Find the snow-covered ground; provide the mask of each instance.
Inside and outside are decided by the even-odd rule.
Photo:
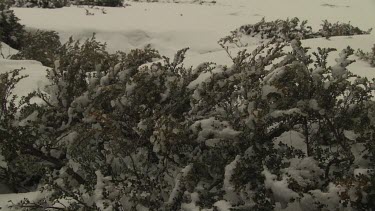
[[[149,44],[163,55],[171,57],[179,50],[186,47],[190,48],[186,61],[186,66],[195,66],[203,62],[213,62],[223,65],[230,65],[231,61],[226,52],[218,45],[217,41],[242,25],[256,23],[264,17],[268,20],[282,19],[296,17],[302,20],[306,19],[313,28],[318,28],[322,21],[326,19],[332,22],[350,22],[354,25],[366,30],[370,28],[375,28],[375,1],[371,0],[285,0],[281,1],[271,0],[218,0],[216,4],[164,3],[141,3],[131,2],[123,8],[105,8],[106,14],[99,8],[78,7],[74,6],[58,9],[14,8],[16,15],[21,19],[21,23],[31,30],[41,29],[48,30],[56,30],[60,35],[63,43],[71,36],[77,39],[83,39],[91,37],[94,32],[98,40],[107,43],[108,49],[112,52],[119,50],[126,52],[135,48],[141,48]],[[359,48],[369,52],[375,41],[375,33],[368,35],[345,37],[334,37],[328,40],[323,38],[302,41],[304,45],[316,50],[316,47],[333,47],[339,50],[349,46],[355,49]],[[350,66],[350,70],[363,76],[375,77],[375,71],[365,62],[359,61]],[[16,67],[27,66],[28,63],[2,60],[0,66]],[[9,54],[10,50],[4,45],[2,53]],[[35,72],[36,64],[32,62],[31,68]],[[86,8],[87,9],[95,15],[86,15]],[[257,45],[249,45],[249,50],[254,49]],[[329,60],[333,61],[337,54],[333,54]],[[27,73],[32,75],[28,80],[33,80],[34,73]],[[42,73],[37,73],[36,77],[42,76]],[[239,49],[230,49],[235,53]],[[46,68],[37,68],[42,72]],[[34,89],[37,83],[32,83]],[[259,43],[255,39],[254,44]]]
[[[21,19],[21,23],[31,30],[34,29],[54,30],[60,34],[62,42],[67,41],[70,36],[79,39],[89,38],[95,33],[98,40],[107,43],[108,50],[112,52],[119,50],[126,52],[135,48],[141,48],[149,44],[163,55],[171,57],[179,50],[186,47],[190,48],[185,64],[194,66],[209,61],[224,65],[231,65],[231,60],[218,44],[218,40],[242,25],[256,23],[264,17],[268,20],[282,19],[296,17],[302,20],[306,19],[313,28],[318,28],[323,20],[337,21],[346,23],[350,22],[354,25],[366,30],[370,28],[375,28],[375,2],[371,0],[285,0],[281,1],[271,0],[218,0],[216,4],[205,5],[182,3],[142,3],[130,2],[130,6],[122,8],[105,8],[107,14],[103,14],[101,9],[75,6],[58,9],[14,8],[16,15]],[[303,41],[304,45],[315,49],[319,46],[324,47],[334,47],[340,50],[350,45],[354,50],[359,48],[369,52],[375,41],[375,32],[370,35],[347,37],[335,37],[328,40],[323,38]],[[369,77],[375,76],[368,71],[369,66],[362,61],[351,66],[351,70]],[[86,15],[86,8],[95,15]],[[364,69],[357,69],[358,64]],[[249,46],[250,50],[257,46]],[[258,43],[255,39],[254,44]]]
[[[21,96],[25,96],[29,93],[33,91],[44,87],[47,83],[46,75],[46,71],[48,67],[44,67],[40,62],[31,60],[16,60],[0,59],[0,73],[4,73],[15,69],[19,69],[24,68],[20,73],[21,77],[22,76],[26,75],[29,76],[21,80],[15,88],[14,93],[19,97],[17,98],[19,101]]]
[[[231,61],[224,50],[218,45],[217,41],[239,26],[258,22],[263,17],[269,20],[297,17],[302,20],[307,19],[313,28],[318,28],[323,20],[349,22],[363,29],[375,28],[375,0],[216,0],[217,4],[210,4],[140,3],[131,2],[129,6],[122,8],[105,8],[107,14],[103,14],[101,9],[70,7],[59,9],[13,8],[16,14],[28,29],[35,29],[54,30],[59,33],[63,42],[71,36],[77,39],[90,38],[94,32],[98,40],[106,42],[110,51],[128,51],[134,48],[141,48],[148,44],[170,58],[177,50],[187,47],[191,47],[185,64],[195,66],[203,62],[214,62],[218,64],[230,65]],[[0,73],[14,69],[25,67],[23,74],[29,74],[28,78],[23,80],[16,89],[15,93],[21,96],[46,84],[45,73],[46,67],[35,61],[16,61],[0,58]],[[303,41],[304,46],[308,46],[314,49],[318,47],[333,47],[339,50],[344,48],[348,45],[355,49],[360,48],[368,52],[375,42],[375,31],[373,34],[349,37],[334,37],[328,40],[324,38],[307,40]],[[355,73],[371,78],[375,77],[375,69],[365,62],[358,61],[348,68]],[[18,201],[24,196],[13,194],[0,194],[0,207],[4,206],[10,200]],[[9,47],[3,46],[2,53],[6,55],[14,53]],[[86,9],[95,14],[90,16],[86,15]],[[248,49],[254,49],[257,45],[250,45]],[[334,61],[336,53],[329,60]],[[234,52],[239,49],[230,49]],[[29,195],[34,196],[35,192]]]
[[[21,19],[21,23],[33,29],[55,30],[60,33],[62,40],[67,40],[72,34],[76,39],[89,37],[96,33],[97,38],[108,43],[108,49],[114,51],[118,50],[127,51],[134,48],[139,48],[149,44],[160,51],[162,55],[171,56],[178,50],[187,47],[191,48],[190,55],[205,54],[222,50],[217,41],[239,26],[260,21],[263,16],[268,20],[272,20],[280,18],[295,17],[308,20],[311,26],[318,27],[326,19],[333,22],[349,22],[363,29],[375,28],[375,2],[371,0],[287,0],[280,1],[274,0],[218,0],[216,4],[210,5],[165,3],[138,3],[132,2],[124,8],[105,8],[107,14],[103,14],[100,9],[87,9],[95,15],[86,15],[85,8],[70,7],[61,9],[43,9],[15,8],[16,15]],[[373,35],[368,47],[370,49],[370,43],[375,43],[375,35]]]

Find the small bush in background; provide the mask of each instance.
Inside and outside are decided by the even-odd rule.
[[[59,8],[70,5],[70,4],[79,5],[103,6],[116,7],[123,6],[123,0],[16,0],[10,4],[13,6],[18,7],[29,7],[50,8]]]
[[[123,6],[123,0],[76,0],[72,3],[78,5],[86,5],[101,6],[118,7]]]
[[[248,44],[245,42],[246,38],[253,37],[258,38],[262,40],[267,40],[274,39],[280,42],[289,42],[292,40],[296,39],[300,40],[316,38],[325,37],[327,38],[335,36],[346,36],[366,34],[370,34],[371,29],[367,30],[363,30],[357,27],[353,26],[349,23],[331,23],[327,21],[328,20],[323,21],[322,28],[317,31],[313,31],[312,27],[307,24],[307,20],[300,21],[296,16],[295,18],[283,20],[278,19],[274,21],[267,21],[263,18],[260,22],[253,24],[245,25],[231,32],[231,35],[224,37],[219,42],[222,46],[227,44],[234,45],[238,47],[244,47]]]
[[[66,6],[70,4],[70,1],[68,0],[15,0],[14,5],[12,6],[21,7],[32,7],[49,8],[60,8]]]
[[[350,36],[355,35],[370,34],[370,33],[372,29],[367,30],[363,30],[358,27],[351,25],[349,21],[349,23],[338,23],[340,22],[332,23],[328,22],[330,21],[324,20],[322,26],[321,24],[322,28],[318,31],[318,35],[322,36],[327,38],[335,36]]]

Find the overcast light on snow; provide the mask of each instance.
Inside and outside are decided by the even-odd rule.
[[[375,28],[375,0],[216,0],[216,4],[172,3],[154,3],[128,2],[123,8],[105,8],[107,14],[103,14],[99,9],[88,9],[96,15],[87,16],[84,7],[71,6],[57,9],[23,8],[12,8],[22,24],[26,26],[26,30],[54,30],[58,32],[63,43],[71,36],[76,39],[84,39],[89,38],[95,33],[98,40],[106,43],[110,52],[121,51],[129,52],[131,49],[142,48],[148,45],[156,49],[163,55],[171,57],[179,50],[186,47],[190,48],[184,65],[195,67],[203,62],[213,62],[219,65],[231,65],[232,61],[224,50],[218,45],[218,40],[244,24],[253,24],[265,17],[267,21],[297,17],[301,20],[308,20],[310,25],[314,28],[318,28],[324,19],[334,22],[338,21],[355,25],[362,29]],[[15,89],[15,93],[19,96],[26,96],[30,91],[41,89],[48,83],[45,70],[49,68],[44,66],[39,61],[19,60],[12,60],[6,59],[8,55],[16,54],[15,50],[4,44],[2,51],[5,58],[0,58],[0,73],[19,68],[26,68],[22,73],[30,76],[21,81]],[[368,53],[375,42],[375,31],[370,34],[354,36],[310,39],[302,41],[303,46],[310,46],[313,50],[319,47],[332,47],[340,50],[350,46],[355,50],[362,49]],[[363,61],[358,61],[347,68],[359,75],[371,78],[375,77],[375,69]],[[6,210],[5,206],[10,199],[17,201],[21,200],[24,196],[36,198],[39,192],[25,193],[21,195],[7,193],[0,194],[0,207]],[[265,169],[266,186],[276,192],[287,184],[282,180],[277,183],[272,183],[275,176]],[[288,145],[302,143],[303,139],[296,134]],[[259,44],[258,40],[254,40],[253,44],[245,47],[250,50],[255,49]],[[333,63],[339,52],[333,52],[328,62]],[[228,210],[224,201],[218,201],[223,211]],[[289,136],[295,132],[291,131],[282,135],[277,142],[282,141],[283,136]],[[298,206],[292,204],[288,210],[299,210]],[[287,197],[296,193],[287,194],[279,193],[280,198]],[[233,53],[242,49],[229,49]],[[296,167],[305,165],[302,160]],[[278,206],[278,210],[285,210]],[[202,73],[201,78],[206,77]],[[353,55],[353,59],[358,59]]]

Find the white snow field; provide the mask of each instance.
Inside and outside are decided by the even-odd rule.
[[[63,43],[71,36],[77,39],[83,39],[91,37],[94,32],[98,40],[107,43],[108,49],[112,52],[119,50],[126,52],[135,48],[141,48],[149,44],[163,55],[170,57],[178,50],[186,47],[190,48],[186,61],[187,66],[195,66],[203,62],[214,62],[221,65],[231,65],[231,60],[223,49],[218,45],[217,41],[242,25],[256,23],[264,16],[268,21],[295,17],[308,20],[310,25],[317,29],[324,19],[334,22],[338,21],[346,23],[350,22],[354,25],[366,30],[370,28],[375,28],[375,0],[216,0],[217,4],[163,3],[146,3],[126,2],[131,5],[121,8],[105,8],[107,14],[103,14],[101,8],[93,8],[72,6],[59,9],[13,8],[21,23],[31,30],[40,29],[57,31],[60,35]],[[5,58],[0,57],[0,73],[24,67],[22,74],[28,74],[28,78],[21,81],[16,88],[15,93],[19,96],[24,96],[31,91],[43,87],[47,82],[45,78],[46,67],[35,61],[16,61],[6,59],[9,54],[13,54],[16,52],[3,44],[2,52]],[[349,45],[355,50],[359,48],[367,52],[375,43],[375,31],[373,34],[348,37],[333,37],[328,40],[324,38],[312,39],[303,41],[303,46],[310,46],[313,50],[319,47],[333,47],[341,50]],[[32,192],[23,194],[0,194],[0,204],[1,210],[6,210],[10,199],[15,203],[25,197],[37,198],[38,192]],[[348,68],[355,73],[371,78],[375,77],[375,69],[365,62],[359,60]],[[284,209],[278,206],[277,210],[300,210],[300,206],[296,203]],[[254,39],[254,43],[246,48],[253,49],[260,43]],[[334,61],[338,52],[332,54],[330,60]],[[85,8],[95,15],[86,15]],[[229,210],[222,206],[221,211]],[[232,53],[239,49],[231,49]]]

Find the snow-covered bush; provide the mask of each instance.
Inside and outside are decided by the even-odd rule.
[[[123,6],[123,4],[124,0],[75,0],[74,3],[74,4],[79,5],[88,5],[103,6],[118,7]]]
[[[14,1],[12,0],[0,0],[0,10],[7,9],[9,9],[14,3]]]
[[[368,62],[371,66],[375,67],[375,44],[372,49],[372,52],[365,53],[365,52],[360,49],[359,48],[356,54],[360,59]]]
[[[38,30],[34,32],[29,32],[25,34],[22,40],[21,47],[18,53],[12,56],[11,59],[21,59],[36,60],[41,62],[44,66],[53,67],[55,62],[58,51],[61,46],[61,44],[59,36],[56,32],[52,31],[42,31]]]
[[[321,26],[323,27],[317,32],[321,35],[327,38],[335,36],[350,36],[355,35],[370,34],[370,33],[372,29],[370,29],[366,31],[363,30],[350,24],[350,22],[348,23],[338,23],[340,22],[332,23],[328,22],[330,21],[325,20]]]
[[[31,7],[50,8],[60,8],[66,6],[70,4],[70,1],[68,0],[15,0],[13,6],[20,7]]]
[[[16,210],[23,207],[34,208],[58,207],[70,210],[185,210],[270,210],[292,206],[305,210],[329,210],[346,207],[363,210],[374,206],[374,170],[375,152],[374,137],[375,105],[372,94],[374,81],[354,75],[346,69],[353,61],[348,58],[354,53],[350,48],[342,50],[333,66],[328,66],[327,58],[334,49],[318,49],[312,58],[298,40],[291,41],[292,52],[284,52],[284,44],[273,41],[260,46],[252,52],[241,51],[233,60],[234,64],[229,67],[205,63],[194,69],[185,67],[183,63],[187,49],[179,50],[173,59],[161,58],[157,52],[149,48],[132,51],[128,54],[123,53],[109,54],[103,45],[91,39],[81,44],[71,40],[62,47],[53,69],[47,72],[51,83],[45,90],[33,93],[22,101],[22,105],[8,107],[1,113],[0,132],[0,146],[7,165],[6,172],[10,172],[17,190],[39,184],[39,188],[49,194],[41,201],[26,201],[14,206]],[[7,88],[1,105],[8,105],[11,89]],[[28,100],[33,97],[38,97],[43,100],[44,104],[33,104]],[[17,76],[6,75],[6,81]]]
[[[123,6],[123,0],[15,0],[12,4],[12,6],[19,7],[30,7],[51,8],[59,8],[73,4],[76,5],[107,6],[114,7]]]
[[[13,48],[19,48],[25,31],[23,26],[18,22],[19,20],[15,15],[13,11],[8,9],[6,4],[4,4],[0,3],[0,41],[5,43],[12,47]]]
[[[324,37],[328,38],[334,36],[344,36],[364,34],[369,34],[372,29],[365,31],[353,26],[349,23],[331,23],[327,21],[328,20],[323,21],[322,28],[317,31],[313,31],[312,27],[307,25],[307,20],[301,21],[297,17],[290,19],[283,20],[279,19],[272,21],[266,21],[264,17],[260,22],[253,24],[245,25],[231,32],[231,35],[224,37],[218,42],[222,45],[234,44],[238,47],[243,47],[247,45],[247,39],[252,38],[258,38],[262,40],[266,40],[275,39],[281,42],[289,42],[295,39],[301,40],[315,38]]]
[[[272,39],[276,38],[280,41],[290,41],[296,39],[305,39],[314,38],[315,36],[313,32],[311,27],[306,25],[307,21],[306,20],[301,22],[298,18],[289,19],[283,20],[278,19],[278,20],[267,22],[264,17],[260,22],[253,24],[245,25],[236,30],[231,32],[232,35],[222,39],[222,42],[238,43],[240,44],[241,35],[243,36],[258,37],[261,39]]]

